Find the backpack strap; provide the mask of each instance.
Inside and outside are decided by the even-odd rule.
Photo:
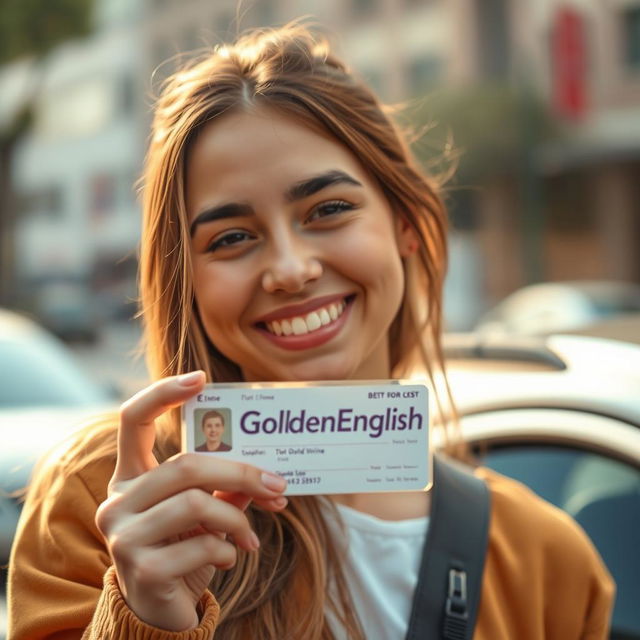
[[[430,523],[424,546],[417,584],[414,596],[406,640],[472,640],[480,597],[483,571],[487,545],[490,515],[490,495],[485,482],[473,475],[470,469],[460,463],[434,455],[434,479]]]

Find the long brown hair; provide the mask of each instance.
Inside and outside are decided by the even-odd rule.
[[[446,214],[436,180],[424,175],[413,158],[404,135],[371,91],[330,52],[327,43],[314,37],[304,25],[293,22],[283,28],[253,31],[232,45],[219,47],[169,78],[157,103],[143,180],[143,226],[140,261],[141,310],[148,367],[152,379],[203,369],[211,382],[242,380],[239,368],[219,352],[204,333],[195,305],[191,276],[190,241],[185,202],[185,169],[190,146],[205,124],[229,112],[264,105],[332,138],[352,151],[381,188],[395,212],[409,222],[419,241],[418,253],[404,259],[406,291],[389,333],[390,360],[394,377],[402,377],[419,363],[429,379],[444,368],[440,340],[442,325],[442,294],[446,263]],[[324,508],[316,497],[291,498],[289,507],[279,515],[251,508],[249,514],[261,542],[260,555],[239,552],[235,569],[215,574],[211,587],[222,607],[218,633],[227,640],[281,638],[332,639],[325,615],[329,610],[346,629],[349,637],[363,638],[359,623],[351,608],[338,546],[327,531]],[[66,473],[83,465],[89,459],[115,455],[115,441],[103,426],[98,445],[91,446],[89,434],[73,450],[77,455],[67,456]],[[179,451],[179,414],[175,410],[157,421],[156,456],[162,461]],[[450,420],[440,421],[445,448],[455,455],[464,451]]]

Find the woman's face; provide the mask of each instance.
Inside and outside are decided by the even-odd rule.
[[[208,337],[220,352],[239,365],[246,380],[376,379],[390,376],[387,331],[399,308],[403,293],[404,279],[401,255],[406,255],[412,232],[392,211],[382,193],[351,152],[334,141],[274,111],[262,109],[249,113],[232,113],[206,126],[191,148],[188,159],[186,197],[192,243],[194,289],[197,307]]]

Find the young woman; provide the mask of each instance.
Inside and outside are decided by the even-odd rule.
[[[46,638],[243,639],[403,638],[406,630],[429,513],[429,494],[417,493],[284,498],[285,481],[254,467],[179,451],[179,406],[210,381],[386,379],[402,375],[420,361],[429,375],[443,367],[440,346],[442,291],[446,252],[446,216],[435,181],[421,174],[402,136],[372,93],[300,25],[253,33],[172,77],[158,103],[145,173],[140,285],[149,370],[156,382],[124,404],[119,415],[82,433],[71,445],[44,462],[34,480],[21,521],[10,566],[10,636],[13,640]],[[614,586],[590,542],[570,519],[512,481],[479,468],[491,491],[491,527],[476,636],[480,640],[605,638]],[[444,450],[460,456],[463,450],[450,429],[443,434]]]

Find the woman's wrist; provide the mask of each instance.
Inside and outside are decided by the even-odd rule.
[[[97,637],[112,635],[118,637],[127,637],[135,632],[135,637],[139,640],[209,640],[214,632],[219,615],[219,605],[211,593],[206,590],[194,610],[194,625],[183,630],[171,630],[146,622],[128,605],[120,589],[115,570],[113,566],[107,570],[104,579],[104,588],[99,606],[94,617],[94,635],[97,631]]]

